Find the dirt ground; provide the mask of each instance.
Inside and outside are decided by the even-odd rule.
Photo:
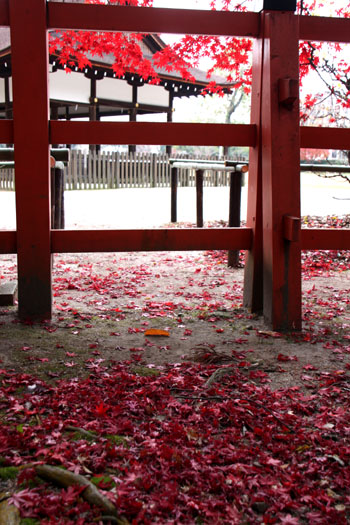
[[[268,329],[262,317],[252,315],[242,307],[243,269],[229,269],[222,257],[198,252],[103,254],[78,254],[57,255],[54,259],[54,314],[52,320],[37,324],[20,323],[16,318],[17,307],[0,307],[0,367],[40,377],[48,381],[87,375],[96,367],[120,360],[130,360],[147,370],[167,362],[174,363],[193,360],[205,363],[216,363],[224,367],[234,364],[249,372],[249,380],[257,379],[275,389],[297,386],[310,392],[316,385],[315,377],[321,373],[335,373],[341,376],[350,366],[350,271],[332,272],[326,275],[303,279],[303,332],[295,334],[279,334]],[[15,256],[4,256],[0,262],[0,272],[3,282],[16,278]],[[147,335],[149,329],[164,330],[164,335]]]

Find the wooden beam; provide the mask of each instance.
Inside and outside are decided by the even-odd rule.
[[[9,12],[9,4],[8,0],[0,0],[0,25],[1,27],[6,26],[4,27],[9,26],[10,21]]]
[[[13,131],[13,121],[11,120],[0,120],[0,143],[10,143],[12,144],[14,140]]]
[[[85,5],[69,3],[49,2],[47,6],[48,12],[48,28],[53,29],[66,29],[108,31],[126,31],[146,33],[164,33],[209,35],[247,37],[256,37],[259,33],[259,15],[255,13],[245,13],[222,11],[200,10],[186,10],[162,8],[157,8],[93,5]]]
[[[331,128],[306,126],[302,126],[300,129],[300,136],[301,148],[340,149],[348,150],[350,142],[350,128]]]
[[[84,122],[50,121],[50,143],[79,144],[136,144],[159,145],[219,145],[242,146],[255,146],[256,127],[252,125],[216,124],[194,124],[172,123],[137,122]]]
[[[323,41],[343,43],[350,43],[350,20],[345,18],[337,18],[313,16],[299,16],[299,40],[318,41],[323,42]]]
[[[65,162],[69,162],[70,158],[70,150],[67,148],[50,148],[50,155],[57,161]],[[14,153],[14,147],[8,148],[0,148],[0,162],[14,161],[15,156]],[[35,156],[32,155],[29,160],[31,161]]]
[[[346,229],[301,229],[301,244],[302,250],[350,250],[350,230]],[[82,250],[76,250],[72,243],[77,242],[74,238],[79,236],[80,231],[75,231],[67,237],[65,237],[66,232],[58,230],[52,233],[52,252],[59,253],[70,252],[74,253]],[[17,252],[16,231],[0,231],[0,254],[13,254]],[[217,241],[211,238],[207,241],[207,247],[201,249],[227,249],[227,233],[220,234],[228,230],[220,229]],[[244,228],[242,232],[234,242],[236,245],[239,240],[243,241],[237,249],[249,249],[246,243],[251,243],[252,234],[250,228]],[[116,243],[117,235],[115,231],[111,235],[107,233],[108,240],[102,242],[112,244]],[[142,235],[138,234],[131,234],[135,235],[134,240],[130,240],[130,246],[140,242]],[[77,243],[77,248],[82,243],[87,243],[87,233],[83,232],[82,240]],[[189,230],[169,230],[172,231],[186,231],[185,237],[193,235],[193,229]],[[176,233],[173,238],[175,243],[181,242]],[[105,230],[98,232],[97,236],[105,236]],[[210,230],[214,232],[214,238],[217,234],[217,230]],[[113,248],[106,251],[118,251]],[[157,242],[160,246],[161,236]],[[95,239],[92,244],[95,249]],[[213,241],[218,247],[214,248]],[[195,229],[196,236],[198,230]],[[208,231],[200,229],[199,231]],[[91,235],[94,238],[96,234]],[[232,244],[231,240],[228,241]]]
[[[13,230],[7,230],[5,231],[0,231],[0,254],[10,254],[17,253],[17,232]]]
[[[303,250],[350,250],[350,229],[301,229],[301,246]]]
[[[187,229],[163,229],[141,230],[56,230],[51,233],[51,248],[53,253],[118,252],[153,251],[174,251],[232,249],[250,249],[252,240],[252,230],[248,228],[215,228],[209,229],[195,228]]]

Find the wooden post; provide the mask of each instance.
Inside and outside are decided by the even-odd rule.
[[[65,201],[64,197],[65,187],[65,176],[64,169],[62,168],[56,168],[60,171],[59,172],[56,176],[59,180],[59,184],[60,200],[59,198],[60,206],[59,225],[59,229],[64,229],[65,227]]]
[[[252,82],[251,109],[251,124],[256,125],[257,131],[257,137],[256,146],[249,149],[249,180],[247,196],[247,227],[253,228],[253,244],[251,250],[246,252],[244,278],[244,294],[243,298],[244,304],[250,311],[257,313],[263,311],[263,268],[262,225],[262,172],[261,167],[262,159],[261,134],[262,72],[264,56],[263,39],[263,32],[260,38],[254,40],[253,49]]]
[[[263,12],[264,37],[264,66],[262,86],[262,99],[261,122],[262,148],[263,218],[263,307],[265,320],[276,330],[299,330],[301,326],[301,251],[300,236],[291,241],[284,238],[285,216],[300,218],[300,175],[299,171],[300,155],[299,116],[299,56],[298,52],[299,18],[292,13],[280,11]]]
[[[56,105],[52,105],[50,108],[50,119],[53,120],[59,120],[58,110],[58,106]],[[58,144],[52,144],[53,149],[54,148],[58,148]]]
[[[241,195],[242,175],[241,171],[234,172],[230,172],[230,186],[229,209],[229,216],[228,227],[240,227],[241,203]],[[239,250],[230,250],[228,253],[228,267],[238,267],[239,261]]]
[[[173,121],[173,110],[174,112],[173,105],[173,101],[174,97],[173,94],[173,90],[169,91],[169,105],[167,113],[167,122],[169,122],[169,123]],[[172,155],[172,145],[167,145],[166,148],[166,152],[169,157]]]
[[[49,109],[48,86],[48,44],[46,22],[46,0],[9,0],[9,8],[11,28],[11,44],[13,83],[13,104],[14,126],[16,195],[19,315],[21,319],[50,319],[52,312],[50,224],[50,179],[49,156]],[[30,165],[29,161],[35,151],[35,163]],[[32,115],[35,107],[35,116]]]
[[[10,98],[10,88],[9,77],[5,76],[4,80],[4,84],[5,104],[5,118],[7,119],[11,119],[13,115],[12,114],[12,110]]]
[[[64,172],[63,168],[58,166],[51,169],[51,201],[52,203],[51,208],[52,216],[51,214],[52,229],[64,229],[65,220],[64,211]]]
[[[203,177],[204,171],[200,169],[195,171],[196,183],[196,209],[197,223],[197,227],[203,227]]]
[[[129,121],[132,122],[136,122],[137,120],[138,97],[138,86],[136,82],[136,80],[132,85],[132,102],[133,106],[129,113]],[[136,146],[135,144],[131,144],[128,146],[128,150],[129,154],[132,154],[136,153]]]
[[[51,200],[51,229],[57,229],[56,220],[55,222],[56,210],[56,196],[55,175],[55,168],[51,166],[50,173],[50,188],[51,196],[50,194]]]
[[[177,220],[177,195],[178,173],[178,169],[174,167],[171,167],[171,222],[176,224]]]
[[[90,93],[89,116],[89,120],[91,121],[95,121],[99,120],[98,113],[98,108],[97,103],[98,101],[97,96],[96,85],[97,81],[96,78],[90,78]],[[90,144],[89,147],[90,154],[92,154],[97,153],[100,149],[100,145],[94,145]]]

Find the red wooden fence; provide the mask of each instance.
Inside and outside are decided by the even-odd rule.
[[[298,39],[343,42],[350,42],[350,20],[295,16],[292,12],[266,10],[259,13],[241,13],[73,4],[49,2],[45,0],[0,0],[0,24],[11,28],[14,111],[14,120],[0,121],[0,143],[15,143],[17,232],[0,232],[0,253],[18,253],[18,269],[19,316],[23,319],[48,319],[52,316],[51,271],[52,252],[83,252],[165,250],[244,249],[248,251],[245,275],[244,303],[254,311],[263,310],[266,320],[276,330],[298,330],[301,326],[301,284],[300,249],[350,249],[350,230],[300,230],[299,147],[347,149],[350,142],[350,129],[299,128],[298,89]],[[50,121],[48,109],[48,33],[49,29],[72,29],[209,34],[254,38],[253,91],[251,125],[83,122]],[[247,228],[210,229],[102,231],[52,231],[50,226],[49,145],[57,143],[106,144],[208,145],[250,146],[250,165]],[[35,167],[27,167],[34,150],[36,155]],[[293,103],[285,104],[289,97],[296,97]]]

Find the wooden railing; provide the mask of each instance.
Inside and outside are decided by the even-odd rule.
[[[72,150],[69,163],[64,167],[65,185],[65,190],[89,190],[106,189],[170,187],[170,169],[169,158],[167,154],[104,152],[91,152],[87,153],[79,150]],[[9,169],[0,163],[0,191],[15,191],[15,186],[14,168]],[[229,173],[220,172],[205,172],[204,179],[204,186],[229,186]],[[179,169],[178,186],[195,186],[195,173],[186,169]],[[247,163],[247,157],[237,156],[231,159]],[[208,161],[214,157],[202,155],[194,158]],[[175,158],[183,159],[184,155],[180,155]],[[223,158],[219,157],[214,160],[220,160]]]
[[[16,213],[17,231],[0,231],[0,253],[18,253],[18,295],[19,317],[23,319],[49,319],[52,315],[52,253],[112,251],[239,249],[247,250],[244,287],[244,305],[254,312],[263,311],[266,322],[276,330],[299,330],[301,326],[301,249],[350,249],[350,230],[300,230],[300,148],[349,149],[350,129],[306,127],[299,129],[299,40],[350,43],[350,20],[293,15],[293,2],[279,1],[276,11],[265,1],[261,13],[245,13],[103,5],[73,4],[42,0],[0,0],[0,26],[10,26],[13,98],[13,120],[0,121],[0,143],[15,143],[16,183]],[[254,39],[252,76],[251,124],[204,124],[137,122],[78,122],[49,119],[48,66],[48,32],[53,29],[129,31],[144,33],[167,33],[246,37]],[[245,228],[130,230],[51,230],[49,144],[115,144],[250,147],[247,224]],[[28,161],[35,151],[35,167],[28,169]]]

